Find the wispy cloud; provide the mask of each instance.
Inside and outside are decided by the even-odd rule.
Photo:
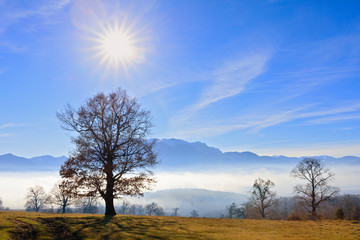
[[[340,81],[346,81],[354,77],[359,76],[360,72],[360,34],[344,35],[318,41],[299,44],[291,45],[284,49],[279,50],[278,54],[274,60],[275,65],[282,70],[274,72],[271,77],[276,83],[277,89],[273,89],[282,97],[276,102],[282,103],[302,96],[311,92],[317,91],[327,85]]]
[[[200,95],[199,100],[182,111],[180,115],[176,117],[177,121],[183,121],[189,119],[199,111],[218,101],[237,95],[244,91],[249,82],[265,72],[266,64],[270,58],[270,53],[264,53],[262,54],[250,54],[234,60],[228,60],[220,67],[211,73],[210,78],[211,83]]]
[[[354,77],[359,76],[360,72],[360,35],[347,35],[314,42],[305,43],[289,46],[285,49],[279,49],[272,57],[271,65],[267,64],[268,55],[253,55],[238,68],[243,75],[237,75],[238,71],[232,71],[238,65],[231,61],[215,71],[213,84],[205,89],[197,102],[184,109],[181,113],[174,118],[174,122],[181,125],[181,129],[175,129],[171,134],[185,138],[193,136],[204,137],[215,136],[234,131],[246,129],[252,133],[256,133],[266,128],[301,119],[307,124],[324,124],[328,122],[338,122],[358,119],[357,115],[348,117],[349,113],[358,114],[360,109],[359,99],[349,99],[349,104],[339,102],[326,98],[328,89],[333,87],[339,82],[353,81]],[[241,115],[231,117],[214,114],[211,120],[199,117],[198,121],[190,118],[204,108],[217,101],[243,92],[245,89],[254,96],[258,94],[258,98],[249,102],[250,108],[241,110]],[[266,66],[267,71],[261,81],[250,81],[264,72]],[[314,97],[313,92],[324,96],[324,100]],[[240,58],[240,62],[245,60]]]
[[[6,138],[16,136],[12,133],[0,133],[0,138]]]
[[[0,52],[11,53],[20,53],[27,49],[24,45],[18,43],[18,39],[9,39],[5,32],[14,27],[16,27],[16,31],[31,32],[36,31],[43,26],[53,23],[53,17],[68,5],[72,0],[47,0],[45,1],[38,1],[29,3],[29,5],[15,2],[17,1],[9,1],[1,3],[0,12],[0,36],[2,39],[0,42]],[[37,19],[38,21],[34,22],[30,20]]]
[[[17,123],[8,123],[0,125],[0,129],[4,129],[8,128],[17,127],[29,126],[31,124]]]
[[[329,119],[335,119],[339,121],[348,119],[348,116],[333,116],[339,114],[346,114],[355,112],[360,110],[360,102],[357,103],[341,107],[318,110],[320,109],[314,110],[312,105],[295,108],[295,109],[271,112],[264,111],[253,114],[245,114],[245,117],[234,117],[233,119],[227,120],[228,123],[208,121],[204,127],[204,123],[195,125],[191,128],[176,130],[170,133],[169,136],[188,139],[193,136],[202,137],[218,136],[229,132],[241,130],[247,130],[252,133],[257,133],[263,129],[275,126],[284,123],[300,119],[306,119],[316,117],[328,116]]]
[[[326,124],[335,122],[339,122],[343,121],[350,120],[360,119],[360,115],[348,115],[344,116],[334,116],[326,117],[310,120],[304,123],[307,125],[311,125]],[[348,129],[347,127],[346,129]]]
[[[338,114],[355,112],[360,110],[360,102],[347,106],[322,110],[314,110],[302,111],[310,107],[302,107],[294,110],[282,112],[266,117],[267,116],[261,116],[262,120],[258,121],[254,121],[251,127],[253,131],[257,132],[268,127],[274,126],[283,123],[291,121],[297,119],[303,119],[313,117],[318,117]],[[338,119],[345,117],[343,116],[337,116]]]
[[[72,1],[70,0],[50,0],[46,1],[37,2],[26,7],[18,6],[14,3],[4,4],[2,6],[2,11],[0,11],[1,15],[0,20],[0,32],[5,30],[8,27],[12,25],[28,19],[32,17],[40,17],[45,18],[51,16],[61,10]]]

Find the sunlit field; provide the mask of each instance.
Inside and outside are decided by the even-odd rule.
[[[127,216],[119,215],[111,219],[105,219],[103,215],[81,214],[57,214],[37,213],[15,212],[0,212],[0,239],[308,239],[360,239],[360,222],[356,221],[337,221],[333,220],[321,221],[294,221],[225,219],[205,218],[169,217],[137,216]]]

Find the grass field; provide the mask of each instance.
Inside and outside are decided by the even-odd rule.
[[[0,212],[0,239],[19,239],[23,240],[30,239],[142,239],[304,239],[308,240],[313,239],[360,239],[360,222],[354,221],[288,221],[264,220],[252,220],[201,218],[169,217],[135,216],[117,216],[107,221],[103,215],[79,214],[57,214],[14,212]]]

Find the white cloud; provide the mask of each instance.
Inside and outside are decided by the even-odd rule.
[[[265,179],[270,179],[276,183],[275,189],[280,196],[287,196],[292,195],[292,189],[299,181],[289,176],[289,173],[294,166],[288,165],[277,166],[275,165],[270,168],[257,168],[253,169],[235,168],[228,170],[200,172],[181,171],[175,172],[155,172],[157,183],[153,187],[153,191],[177,188],[199,188],[218,191],[234,192],[244,194],[248,193],[255,179],[259,177]],[[22,209],[25,202],[24,197],[28,188],[37,185],[42,185],[48,192],[60,178],[57,172],[21,172],[17,173],[11,172],[2,172],[0,178],[0,196],[4,202],[4,206],[8,206],[14,209]],[[340,165],[337,168],[331,169],[335,174],[335,182],[331,183],[335,186],[340,187],[342,191],[357,191],[360,187],[360,166],[350,166]]]
[[[277,171],[264,168],[260,168],[251,170],[237,169],[233,169],[230,171],[202,172],[162,172],[155,175],[158,181],[153,190],[162,190],[174,188],[199,188],[217,191],[235,192],[237,193],[248,194],[249,191],[255,179],[259,178],[266,179],[270,179],[275,182],[276,186],[275,189],[280,196],[289,196],[293,194],[293,187],[300,182],[290,176],[290,172],[294,166],[289,165],[285,166],[274,166],[279,168]],[[360,166],[348,166],[340,165],[342,166],[330,170],[335,173],[335,182],[331,183],[335,186],[339,187],[344,191],[350,191],[359,190],[360,174]]]

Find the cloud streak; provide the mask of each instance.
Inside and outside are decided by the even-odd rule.
[[[199,125],[189,129],[176,131],[173,132],[169,135],[187,139],[192,136],[197,135],[195,136],[207,137],[220,135],[234,131],[247,129],[252,133],[257,133],[264,129],[295,120],[315,117],[330,116],[323,119],[323,123],[327,123],[324,121],[327,119],[340,121],[349,119],[349,116],[332,116],[339,114],[346,114],[358,111],[360,110],[360,102],[346,106],[321,110],[310,110],[312,106],[305,106],[290,110],[286,110],[274,112],[270,112],[262,111],[252,115],[247,113],[245,118],[241,117],[236,117],[229,121],[232,123],[225,124],[221,123],[207,122],[207,126]],[[316,123],[321,125],[321,120]]]
[[[320,118],[308,121],[304,124],[309,125],[328,124],[330,123],[337,122],[360,119],[360,115],[348,115],[346,116],[335,116]]]
[[[184,121],[195,115],[196,113],[212,104],[224,99],[237,95],[243,92],[250,81],[264,73],[266,64],[271,56],[267,53],[265,54],[254,54],[241,57],[235,60],[229,60],[220,67],[214,71],[212,73],[210,77],[212,82],[200,95],[199,100],[182,111],[180,115],[176,117],[177,121]]]
[[[41,17],[45,18],[51,16],[61,10],[72,1],[70,0],[61,0],[59,1],[45,1],[38,5],[32,4],[36,7],[28,8],[16,8],[10,5],[6,6],[2,6],[3,11],[1,11],[1,15],[0,20],[1,20],[0,27],[0,32],[5,30],[8,27],[12,25],[27,19],[31,17]]]

